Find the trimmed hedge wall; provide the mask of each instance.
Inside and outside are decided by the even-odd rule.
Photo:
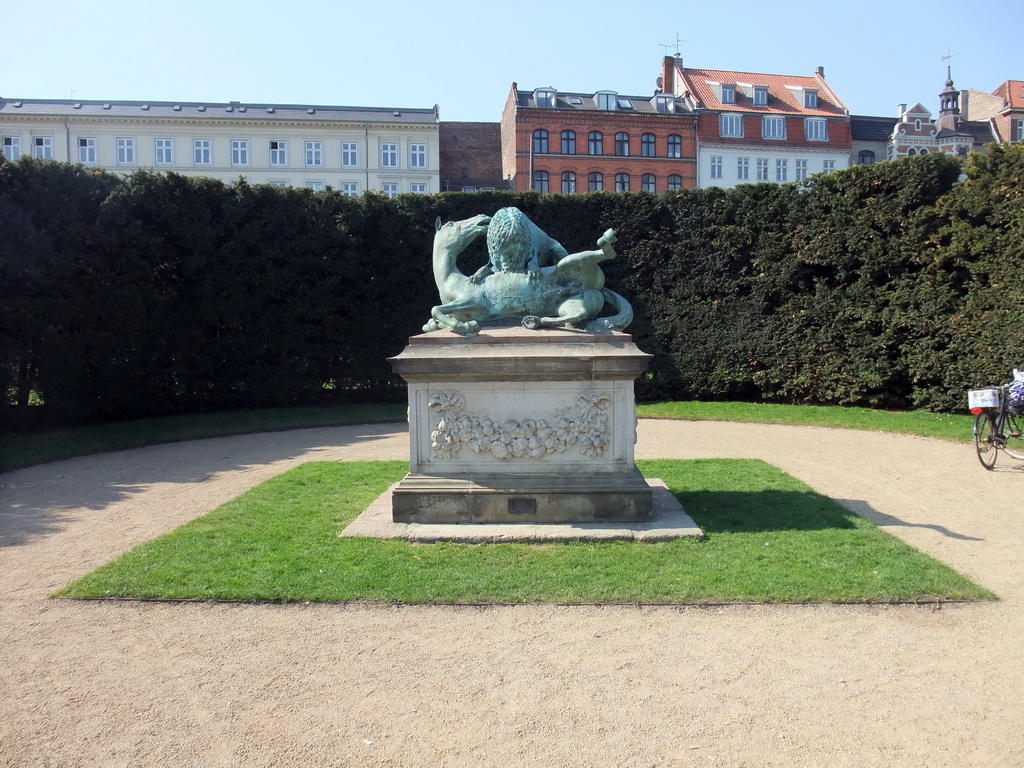
[[[319,402],[331,398],[402,399],[405,390],[386,363],[425,322],[436,299],[430,261],[434,221],[464,218],[514,204],[571,251],[589,248],[608,226],[618,230],[620,259],[606,265],[610,284],[633,302],[637,317],[630,330],[640,347],[655,355],[650,371],[636,386],[641,399],[740,399],[962,410],[965,389],[1006,379],[1011,368],[1024,366],[1024,147],[991,146],[986,155],[971,155],[963,184],[958,161],[938,154],[817,176],[804,185],[757,185],[666,193],[555,195],[488,193],[348,198],[339,194],[140,172],[126,179],[69,165],[25,159],[0,165],[0,380],[8,395],[7,426],[42,418],[54,424],[210,410]],[[481,241],[463,256],[462,270],[469,274],[487,258]]]

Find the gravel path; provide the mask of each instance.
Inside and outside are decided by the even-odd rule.
[[[0,475],[0,766],[650,766],[1024,766],[1024,641],[1024,464],[984,472],[968,446],[912,437],[813,428],[643,420],[637,458],[763,457],[999,594],[999,602],[943,607],[740,606],[727,608],[279,606],[49,601],[47,594],[127,550],[214,508],[266,479],[304,461],[407,458],[406,433],[401,425],[320,429],[189,442],[75,459]]]

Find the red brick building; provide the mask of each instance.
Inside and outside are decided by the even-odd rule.
[[[974,90],[960,91],[965,121],[986,121],[992,128],[993,140],[1005,143],[1024,143],[1024,81],[1006,80],[990,94]]]
[[[550,87],[521,92],[513,82],[502,116],[501,140],[503,176],[511,179],[513,189],[558,193],[605,191],[646,191],[655,192],[696,187],[696,117],[683,101],[670,94],[656,94],[650,97],[626,96],[610,90],[593,93],[560,92]]]
[[[501,158],[501,125],[496,122],[440,122],[439,127],[439,157],[440,191],[481,191],[510,189],[509,181],[503,177]]]

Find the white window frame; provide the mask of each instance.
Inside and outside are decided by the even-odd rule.
[[[1016,141],[1024,141],[1024,119],[1016,121]]]
[[[3,136],[0,147],[5,158],[10,161],[16,161],[20,159],[21,155],[21,136]]]
[[[759,157],[756,160],[756,181],[760,182],[769,180],[769,158]]]
[[[245,167],[249,166],[249,141],[237,139],[230,142],[231,150],[231,165],[235,167]]]
[[[807,109],[818,109],[818,91],[813,89],[805,89],[803,95],[803,106]]]
[[[304,182],[304,187],[311,189],[316,192],[325,190],[326,186],[325,182],[320,180],[308,180]]]
[[[416,142],[418,143],[410,143],[409,148],[409,167],[419,169],[427,169],[427,143]]]
[[[743,129],[743,115],[734,113],[722,113],[720,116],[720,135],[724,138],[743,138],[744,134]]]
[[[826,120],[822,118],[805,118],[805,139],[808,141],[817,141],[826,142],[829,140],[828,135],[828,125]]]
[[[411,182],[409,186],[410,188],[410,192],[414,194],[428,194],[428,184],[424,182]]]
[[[554,108],[555,106],[556,91],[547,89],[537,89],[534,94],[536,107],[539,108]]]
[[[78,153],[78,162],[87,165],[95,165],[97,162],[97,143],[95,137],[78,137],[77,141]]]
[[[193,139],[193,166],[205,166],[212,165],[212,139]]]
[[[136,165],[135,139],[130,137],[118,137],[115,139],[116,155],[116,163],[120,166]]]
[[[768,100],[768,89],[765,87],[754,86],[753,101],[754,106],[767,106]]]
[[[710,158],[710,179],[723,179],[723,156],[719,155],[712,155]]]
[[[342,167],[358,167],[359,163],[359,146],[358,142],[342,142],[341,147]]]
[[[397,141],[380,142],[380,168],[398,168],[399,144]]]
[[[305,155],[305,163],[306,167],[323,167],[323,142],[318,140],[307,140],[304,145]]]
[[[53,153],[53,139],[49,136],[35,136],[33,139],[33,157],[38,160],[47,160],[52,159]]]
[[[823,160],[823,172],[828,173],[835,171],[835,160]]]
[[[266,183],[270,186],[276,188],[286,188],[289,186],[287,181],[283,180],[271,180]]]
[[[788,181],[788,159],[782,158],[776,158],[776,182],[783,183]]]
[[[735,85],[728,84],[723,84],[721,87],[721,104],[736,104],[736,89]]]
[[[350,197],[357,197],[360,195],[359,184],[358,182],[345,181],[340,183],[340,189],[343,196]]]
[[[750,169],[749,158],[741,156],[742,157],[737,157],[737,181],[745,181],[749,180],[749,173]]]
[[[613,92],[598,92],[595,96],[595,100],[597,109],[605,111],[615,111],[617,108],[617,93]]]
[[[174,161],[174,140],[171,138],[156,138],[154,143],[155,153],[155,165],[172,165]]]
[[[396,182],[382,182],[382,190],[385,196],[389,198],[396,198],[400,193],[400,183]]]
[[[762,119],[762,138],[773,140],[786,140],[786,119],[782,116],[764,116]]]
[[[268,147],[269,147],[270,165],[273,167],[286,167],[288,164],[288,156],[287,140],[269,140]]]
[[[807,179],[808,175],[808,161],[805,159],[795,159],[795,181],[803,181]]]

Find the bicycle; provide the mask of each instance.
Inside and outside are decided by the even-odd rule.
[[[975,417],[973,431],[976,450],[979,461],[987,470],[993,470],[1000,450],[1014,459],[1024,460],[1024,405],[1015,405],[1006,394],[1014,382],[998,386],[970,391],[968,397],[970,411]],[[1015,380],[1021,379],[1022,375],[1019,371],[1014,370]]]

